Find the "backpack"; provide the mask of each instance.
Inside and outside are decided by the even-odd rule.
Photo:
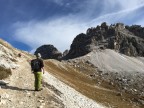
[[[36,60],[32,60],[31,63],[31,67],[34,72],[37,71],[39,71],[41,69],[40,62],[38,59],[34,59]]]

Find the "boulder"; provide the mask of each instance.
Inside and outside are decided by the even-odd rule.
[[[36,50],[34,54],[36,55],[36,54],[40,53],[42,57],[42,59],[57,59],[57,60],[61,59],[62,55],[62,53],[61,52],[56,49],[58,48],[56,48],[52,45],[43,45],[38,48]]]

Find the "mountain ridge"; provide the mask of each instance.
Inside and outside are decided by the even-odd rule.
[[[112,49],[116,50],[121,53],[130,56],[144,56],[144,35],[143,30],[144,32],[144,27],[139,26],[141,25],[135,25],[129,26],[122,24],[124,23],[118,23],[109,25],[108,26],[106,22],[104,22],[100,25],[95,26],[97,27],[92,27],[87,29],[86,33],[81,33],[76,36],[73,41],[70,47],[70,49],[65,52],[64,53],[63,55],[59,56],[59,59],[72,59],[78,57],[83,56],[94,50],[100,49],[104,49],[109,48],[107,49]],[[40,54],[40,49],[39,47],[36,51],[36,53],[39,48],[39,51],[38,51]],[[50,48],[45,51],[49,52]],[[56,51],[60,53],[61,52],[56,49]],[[57,59],[56,56],[55,59]],[[42,51],[41,53],[43,53]]]

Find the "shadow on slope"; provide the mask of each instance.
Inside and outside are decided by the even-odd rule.
[[[1,88],[6,89],[14,90],[19,91],[23,91],[21,92],[26,91],[35,91],[31,89],[25,89],[17,87],[11,86],[5,85],[7,86],[1,86]]]
[[[5,67],[0,66],[0,80],[7,78],[8,76],[12,74],[11,70],[9,69],[3,68]]]

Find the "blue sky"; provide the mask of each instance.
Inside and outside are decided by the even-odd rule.
[[[124,23],[128,25],[138,24],[144,26],[144,0],[0,0],[0,38],[1,38],[11,43],[14,47],[31,52],[34,52],[37,47],[44,44],[52,44],[56,47],[61,51],[64,51],[65,49],[69,49],[74,37],[80,33],[85,33],[88,27],[95,27],[103,22],[107,22],[109,24],[113,23],[120,22]]]

